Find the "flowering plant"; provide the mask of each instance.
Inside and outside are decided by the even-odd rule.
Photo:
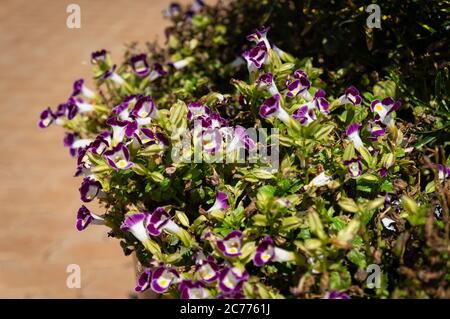
[[[71,96],[55,110],[45,109],[38,124],[44,128],[56,123],[68,131],[63,143],[77,159],[76,176],[81,176],[80,198],[85,204],[97,199],[105,208],[105,214],[92,213],[85,205],[81,206],[76,217],[76,228],[81,231],[93,223],[110,227],[109,235],[119,239],[126,255],[134,252],[145,268],[137,281],[136,292],[150,289],[157,293],[182,298],[328,298],[421,296],[445,294],[445,283],[449,277],[448,241],[449,161],[442,157],[438,166],[414,146],[416,139],[407,122],[396,117],[396,113],[403,105],[393,97],[360,92],[354,85],[343,89],[340,95],[327,94],[327,85],[320,78],[321,70],[313,67],[309,59],[297,59],[270,41],[269,28],[261,28],[246,37],[252,44],[232,61],[221,61],[205,66],[200,43],[193,38],[186,49],[166,57],[154,52],[131,54],[122,66],[116,66],[106,50],[93,52],[92,59],[96,89],[89,89],[82,80],[76,81]],[[175,4],[169,8],[167,14],[181,16],[200,29],[210,17],[201,1],[196,1],[187,13]],[[422,266],[435,275],[432,287],[425,287],[405,271],[418,255]],[[247,76],[231,79],[232,88],[224,92],[215,92],[213,77],[240,74],[242,68],[247,69]],[[368,285],[366,268],[374,263],[382,270],[375,290]],[[169,36],[172,47],[177,39]],[[223,31],[217,27],[217,40]],[[429,160],[420,166],[418,159]],[[418,287],[412,293],[408,287]]]

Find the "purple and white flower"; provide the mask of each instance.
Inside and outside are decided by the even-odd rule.
[[[72,115],[70,114],[74,111],[71,111],[71,107],[76,106],[77,111],[80,113],[85,113],[94,111],[94,105],[90,103],[88,103],[79,97],[70,97],[67,102],[68,113],[67,117],[69,120],[74,117],[75,114],[76,116],[76,113]]]
[[[102,155],[110,146],[111,138],[109,132],[106,132],[106,131],[99,134],[94,141],[90,144],[89,148],[92,153],[98,155]]]
[[[157,119],[158,118],[158,114],[156,106],[153,100],[150,96],[143,96],[138,99],[138,100],[133,110],[132,109],[131,114],[135,119],[136,117],[137,122],[141,125],[149,124],[151,120],[151,118]]]
[[[107,58],[107,52],[105,49],[101,49],[103,50],[96,51],[91,54],[91,60],[92,64],[97,64],[105,62]]]
[[[220,150],[222,146],[223,138],[221,133],[219,129],[215,128],[206,128],[201,134],[201,141],[202,149],[206,152],[212,154],[214,154]]]
[[[258,78],[257,82],[259,87],[262,88],[267,89],[270,94],[272,95],[279,94],[279,92],[275,84],[272,73],[268,72],[263,74]]]
[[[370,140],[375,141],[380,137],[384,136],[386,133],[386,126],[379,121],[376,120],[369,123],[369,129],[372,135],[373,136],[369,137]]]
[[[350,296],[345,293],[337,291],[329,291],[331,292],[327,292],[324,296],[323,299],[351,299]]]
[[[149,77],[150,81],[153,81],[160,77],[167,75],[168,73],[163,67],[160,63],[154,63],[153,66],[153,68],[150,73]]]
[[[294,253],[290,252],[278,247],[276,247],[271,237],[267,235],[259,245],[258,245],[253,261],[256,266],[260,267],[270,262],[275,261],[281,262],[292,261],[296,259]]]
[[[225,256],[230,257],[234,257],[239,256],[241,255],[242,239],[242,232],[238,230],[235,230],[230,233],[221,240],[217,240],[217,246],[218,248]]]
[[[216,210],[220,210],[222,211],[227,209],[230,207],[228,203],[228,197],[226,193],[220,191],[218,192],[217,192],[215,201],[212,207],[207,210],[207,212],[211,212]]]
[[[79,209],[77,213],[76,227],[78,231],[82,231],[82,230],[86,229],[89,224],[104,225],[105,223],[105,219],[91,212],[86,206],[82,205]]]
[[[360,156],[356,157],[349,160],[344,160],[344,164],[347,168],[350,176],[353,178],[359,177],[362,174],[363,170],[363,169]]]
[[[213,257],[209,256],[208,258],[204,258],[204,255],[203,258],[197,258],[196,263],[196,268],[195,266],[196,273],[203,282],[208,283],[208,284],[213,282],[216,281],[219,276],[219,268]]]
[[[147,230],[151,235],[155,236],[159,236],[163,230],[175,235],[181,235],[182,229],[172,220],[170,215],[166,212],[164,208],[159,207],[150,215],[148,215],[146,222],[146,226]]]
[[[385,228],[391,231],[396,231],[395,224],[396,226],[396,221],[388,217],[385,217],[380,220]]]
[[[79,139],[75,134],[71,133],[66,133],[65,137],[64,138],[63,143],[65,147],[69,148],[69,149],[71,156],[76,156],[79,149],[85,148],[86,147],[92,143],[92,139]]]
[[[152,274],[151,285],[152,290],[158,293],[163,293],[167,291],[171,284],[177,282],[179,278],[179,273],[173,268],[163,265],[154,269]]]
[[[113,66],[101,75],[100,79],[103,80],[111,79],[113,82],[119,85],[123,85],[125,82],[125,80],[117,73],[116,72],[116,65],[113,65]]]
[[[224,293],[228,293],[242,289],[241,288],[243,283],[248,280],[249,276],[247,271],[237,267],[226,267],[220,272],[219,279],[219,283],[218,288]]]
[[[180,60],[177,61],[169,64],[171,66],[177,70],[178,70],[182,69],[186,67],[190,64],[196,60],[192,57],[187,57],[187,58]]]
[[[191,280],[183,280],[179,285],[179,289],[181,293],[181,299],[207,299],[211,297],[211,296],[205,285],[201,282],[197,281],[198,282],[194,282]]]
[[[46,128],[50,126],[54,121],[56,118],[56,117],[53,113],[50,107],[49,107],[43,111],[40,116],[39,125],[40,128]]]
[[[87,98],[90,99],[94,99],[96,96],[96,94],[91,90],[85,86],[84,81],[83,79],[78,79],[80,80],[75,81],[73,85],[73,91],[71,95],[71,97],[75,97],[81,94],[82,95]]]
[[[146,54],[139,54],[131,57],[130,62],[134,72],[136,73],[136,75],[142,78],[147,76],[150,72],[150,70],[149,66],[147,62],[147,58]]]
[[[241,148],[239,147],[243,147],[247,150],[252,150],[256,148],[256,144],[255,142],[246,131],[246,130],[243,126],[236,125],[234,132],[229,134],[229,135],[233,136],[232,137],[231,141],[227,144],[227,153],[233,152],[235,150]],[[233,131],[232,128],[231,131]]]
[[[315,108],[317,109],[324,114],[329,114],[329,103],[325,97],[326,93],[324,90],[320,89],[315,93],[313,100],[307,104],[311,105],[310,106],[310,108]]]
[[[254,33],[247,36],[247,40],[254,42],[257,44],[262,43],[260,42],[264,43],[265,46],[268,51],[271,47],[271,46],[267,38],[267,35],[270,29],[270,27],[263,27],[260,29],[256,29]]]
[[[356,106],[356,105],[360,105],[362,101],[362,99],[358,90],[353,86],[348,87],[345,92],[339,99],[340,104],[350,104],[350,103]]]
[[[84,202],[91,202],[100,192],[102,188],[101,183],[98,181],[94,179],[87,177],[85,177],[79,189],[81,200]]]
[[[135,289],[136,292],[142,292],[150,288],[150,286],[152,275],[152,270],[149,268],[147,268],[143,270],[143,272],[139,275]]]
[[[444,179],[450,178],[450,167],[446,167],[445,165],[439,164],[438,165],[438,178],[441,183],[442,183],[446,180]]]
[[[361,129],[361,124],[357,123],[352,123],[354,124],[349,125],[346,130],[346,134],[347,138],[351,141],[356,149],[363,147],[364,145],[359,135],[360,127]]]
[[[248,69],[250,73],[254,73],[255,72],[262,67],[262,65],[266,63],[268,59],[268,50],[264,42],[260,42],[253,48],[248,50],[243,53],[243,58],[246,60]]]
[[[379,120],[382,124],[387,125],[391,125],[395,122],[394,121],[392,116],[394,111],[398,110],[401,106],[401,105],[400,101],[396,101],[391,97],[387,97],[381,101],[379,100],[375,100],[371,102],[371,108],[377,115],[375,120]]]
[[[308,188],[316,188],[328,185],[329,182],[333,179],[324,172],[323,172],[313,178],[309,183],[309,184],[304,187]]]
[[[135,213],[131,215],[127,215],[121,226],[121,230],[131,232],[145,247],[150,238],[145,227],[144,223],[149,213],[143,212],[138,212],[140,213]]]
[[[120,120],[125,121],[129,121],[131,120],[130,115],[130,107],[135,105],[136,102],[138,98],[136,95],[132,95],[124,98],[123,101],[112,109],[112,113],[117,115]]]
[[[300,106],[292,115],[293,118],[299,121],[301,125],[307,126],[316,120],[316,115],[314,111],[314,110],[309,108],[308,103],[304,105]]]
[[[259,110],[259,112],[260,116],[266,119],[271,117],[275,117],[287,124],[289,123],[290,117],[288,113],[281,107],[280,100],[280,94],[276,94],[271,97],[265,100],[263,104],[261,106]]]
[[[187,118],[189,121],[194,120],[200,117],[207,116],[211,113],[209,108],[200,102],[193,102],[188,104],[188,111]]]
[[[115,117],[110,117],[105,123],[111,127],[113,131],[112,136],[111,143],[113,146],[123,142],[125,135],[130,138],[134,135],[137,130],[138,127],[137,122],[133,121],[122,121],[118,119]]]
[[[310,86],[310,83],[307,77],[302,76],[298,79],[296,79],[289,83],[287,83],[287,88],[288,90],[286,94],[287,97],[293,98],[300,95],[303,98],[308,101],[312,100],[311,99],[311,96],[308,90],[309,90]]]
[[[181,12],[181,7],[178,3],[174,3],[174,2],[170,4],[164,12],[164,16],[167,17],[171,17],[179,15]]]
[[[130,156],[129,151],[125,144],[121,143],[119,143],[119,144],[111,149],[112,150],[105,151],[103,155],[110,166],[115,169],[127,169],[131,168],[134,164],[130,161]]]

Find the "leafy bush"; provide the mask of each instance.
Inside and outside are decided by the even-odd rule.
[[[126,255],[134,252],[145,268],[138,281],[136,291],[151,289],[156,292],[183,298],[250,298],[449,297],[449,227],[448,216],[450,164],[442,148],[431,151],[415,147],[418,138],[412,123],[397,116],[404,106],[384,90],[361,93],[353,86],[343,87],[323,75],[322,69],[314,67],[311,59],[288,54],[279,48],[295,47],[295,41],[284,39],[283,46],[267,38],[268,27],[249,34],[241,59],[236,52],[244,47],[229,40],[247,35],[238,33],[245,25],[235,24],[237,11],[246,6],[234,1],[228,10],[220,6],[206,9],[198,0],[188,12],[174,4],[168,9],[174,23],[168,30],[167,48],[160,48],[150,43],[148,53],[142,54],[132,45],[127,52],[125,62],[117,68],[105,50],[92,53],[96,90],[89,90],[82,80],[76,81],[71,97],[54,111],[47,109],[41,114],[40,127],[47,127],[54,122],[67,130],[65,144],[77,158],[77,176],[84,177],[79,194],[85,203],[98,199],[106,209],[100,217],[83,205],[77,213],[77,228],[82,231],[90,224],[103,224],[110,228],[109,236],[118,238]],[[381,269],[379,285],[373,289],[366,269]],[[268,13],[283,12],[275,1]]]

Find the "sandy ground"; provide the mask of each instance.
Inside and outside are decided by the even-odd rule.
[[[0,298],[127,298],[132,294],[135,282],[132,258],[124,257],[118,241],[106,237],[107,228],[91,227],[80,233],[75,229],[75,215],[80,203],[78,189],[80,180],[72,177],[74,170],[74,161],[62,145],[63,131],[55,126],[43,131],[37,127],[37,120],[42,109],[63,102],[71,92],[72,82],[79,77],[90,79],[89,57],[92,51],[105,48],[111,51],[114,59],[121,60],[124,42],[138,41],[142,44],[157,37],[162,43],[164,39],[163,30],[167,24],[161,13],[170,0],[67,0],[2,0],[0,7],[0,133],[0,217]],[[67,29],[66,24],[66,6],[72,2],[81,6],[81,29]],[[81,289],[69,289],[66,284],[67,274],[66,269],[71,263],[81,266]]]

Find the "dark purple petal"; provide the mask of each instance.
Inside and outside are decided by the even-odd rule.
[[[346,131],[346,135],[349,136],[353,134],[358,134],[359,131],[361,127],[361,124],[357,123],[353,123],[348,126]]]
[[[80,231],[84,230],[93,220],[93,218],[91,215],[91,213],[88,208],[86,208],[83,204],[79,209],[77,213],[77,217],[76,226],[77,230]]]
[[[49,106],[48,108],[43,111],[40,116],[39,125],[40,128],[46,128],[50,126],[56,118],[56,117],[51,110]]]
[[[150,72],[149,66],[147,62],[147,58],[146,54],[137,54],[139,55],[132,56],[130,60],[131,65],[135,73],[140,77],[146,77]]]
[[[263,104],[261,106],[259,110],[260,117],[267,118],[273,115],[279,110],[280,106],[280,94],[276,94],[271,97],[265,100]]]
[[[217,246],[218,248],[225,256],[230,257],[235,257],[241,255],[242,237],[242,232],[238,230],[234,230],[236,231],[233,231],[221,240],[217,240]]]
[[[145,212],[140,212],[127,216],[123,222],[120,227],[121,230],[128,231],[134,226],[139,223],[143,223],[144,219],[146,219],[146,218],[148,214]]]
[[[152,274],[152,270],[148,268],[147,268],[139,275],[135,289],[136,292],[142,292],[148,289],[150,286]]]
[[[273,241],[270,236],[266,236],[261,243],[257,247],[255,255],[253,259],[255,266],[260,267],[270,262],[274,258],[275,254],[274,248],[275,248]]]
[[[79,190],[82,202],[89,202],[93,200],[98,194],[100,191],[102,187],[99,181],[86,177],[83,181]]]

